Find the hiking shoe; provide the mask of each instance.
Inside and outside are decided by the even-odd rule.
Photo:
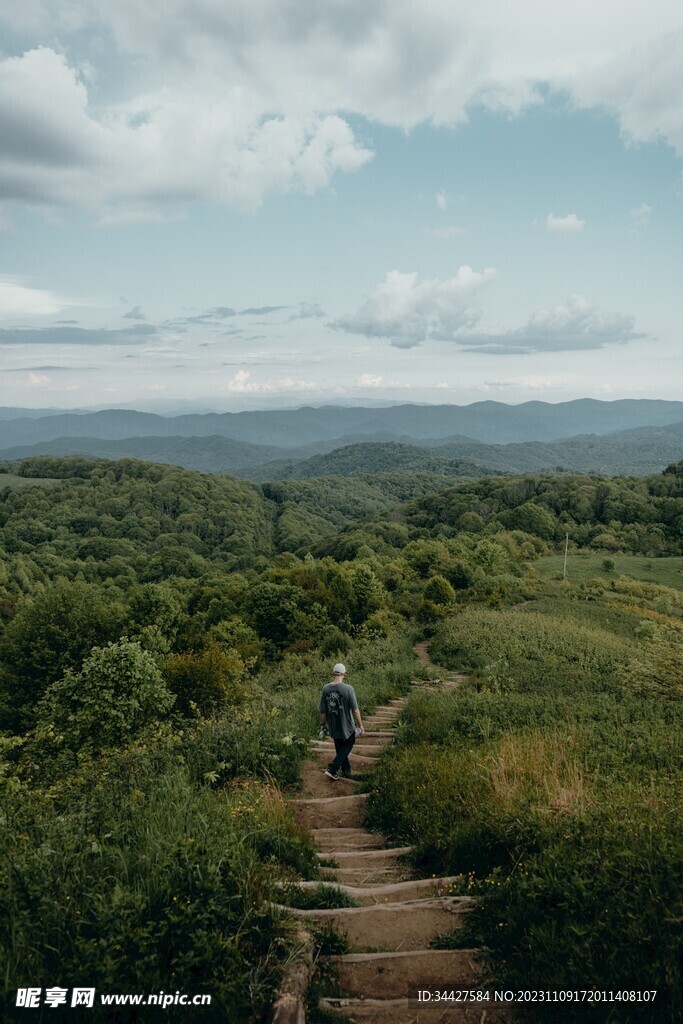
[[[324,773],[327,777],[335,781],[339,780],[339,773],[332,772],[329,768],[324,771]]]
[[[341,771],[340,774],[342,778],[347,778],[347,779],[351,778],[352,774],[351,770],[347,772]]]

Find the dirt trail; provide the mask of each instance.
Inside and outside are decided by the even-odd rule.
[[[312,744],[312,757],[302,768],[302,788],[292,801],[298,821],[310,831],[325,867],[320,868],[325,880],[346,891],[359,904],[355,907],[319,910],[291,910],[303,923],[326,923],[345,936],[350,953],[327,958],[335,968],[337,995],[320,1000],[320,1007],[339,1020],[367,1024],[475,1024],[512,1021],[508,1008],[485,1003],[476,1005],[418,1001],[418,991],[484,987],[486,978],[475,949],[435,950],[429,945],[436,936],[461,926],[474,901],[468,897],[451,895],[459,877],[415,879],[406,859],[411,847],[390,848],[385,837],[362,827],[368,794],[355,792],[360,787],[357,778],[333,781],[324,776],[324,768],[331,758],[334,745],[317,741]],[[397,698],[365,718],[366,733],[356,744],[350,758],[354,775],[373,769],[384,751],[393,741],[393,730],[405,701]],[[445,674],[431,662],[426,641],[414,647],[419,660],[434,674],[434,679],[413,684],[449,691],[455,689],[464,677],[453,673]],[[319,882],[302,882],[301,888],[315,888]]]

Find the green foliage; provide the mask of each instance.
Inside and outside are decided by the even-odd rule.
[[[276,780],[281,784],[294,783],[298,778],[298,770],[303,754],[307,749],[312,729],[305,738],[297,729],[294,720],[275,707],[264,704],[235,709],[226,717],[201,720],[187,738],[186,753],[188,764],[195,780],[217,786],[226,786],[234,779],[247,776],[263,780]]]
[[[224,650],[213,644],[200,652],[188,652],[170,655],[164,666],[164,676],[169,689],[177,698],[176,708],[184,715],[192,713],[209,715],[227,706],[240,703],[245,697],[245,682],[247,667],[237,651]]]
[[[414,692],[403,712],[396,752],[375,774],[378,787],[370,802],[370,822],[397,841],[416,845],[415,861],[422,873],[473,872],[466,890],[479,897],[464,934],[446,943],[486,944],[494,958],[497,986],[572,989],[583,976],[603,988],[657,988],[659,1006],[638,1005],[639,1021],[676,1020],[682,1005],[678,960],[680,934],[683,850],[681,826],[680,766],[683,753],[683,705],[680,684],[680,626],[672,621],[649,623],[647,609],[627,609],[577,600],[550,592],[549,596],[515,612],[468,607],[440,625],[430,655],[455,668],[477,667],[469,683],[454,694]],[[566,1004],[567,1021],[607,1020],[612,1007],[595,1005],[587,1019],[584,1005],[575,1010]]]
[[[420,623],[436,633],[431,655],[452,668],[473,670],[472,680],[454,695],[411,692],[391,761],[380,766],[369,813],[384,831],[415,844],[421,871],[477,871],[481,908],[470,918],[497,958],[497,976],[574,988],[579,975],[611,988],[652,951],[651,983],[675,1006],[672,960],[680,890],[677,779],[681,753],[681,560],[653,556],[680,550],[683,522],[679,470],[644,480],[530,476],[472,481],[445,490],[434,474],[392,472],[253,485],[137,462],[44,458],[22,465],[25,476],[52,476],[51,486],[0,490],[0,689],[4,723],[25,733],[1,738],[0,789],[10,812],[0,820],[2,949],[9,984],[25,967],[52,984],[58,949],[68,970],[85,966],[96,983],[148,992],[172,984],[194,992],[198,976],[219,995],[220,1020],[262,1016],[292,936],[268,904],[283,898],[273,879],[317,876],[317,861],[307,839],[293,823],[275,785],[294,786],[317,725],[317,698],[335,660],[344,660],[364,714],[408,689],[418,670],[411,646]],[[570,580],[554,580],[558,559],[566,532],[571,533]],[[342,898],[325,890],[297,898],[323,902]],[[604,580],[606,550],[615,567]]]
[[[578,687],[590,690],[610,688],[624,670],[630,651],[626,643],[589,627],[533,612],[519,614],[513,611],[497,612],[469,608],[445,623],[436,635],[432,649],[434,655],[442,664],[482,670],[492,686],[501,691],[513,689],[546,689],[558,694]]]
[[[176,698],[168,690],[153,657],[143,650],[138,642],[125,639],[104,648],[95,647],[78,673],[68,670],[63,679],[50,685],[38,706],[36,717],[39,736],[52,739],[57,746],[64,746],[77,751],[93,751],[126,744],[151,723],[167,716]]]
[[[245,1022],[260,1018],[271,1001],[283,963],[293,951],[294,939],[279,915],[272,908],[275,857],[304,872],[315,857],[278,793],[247,784],[227,792],[195,787],[178,761],[176,744],[165,750],[157,743],[156,748],[132,747],[101,763],[94,763],[72,783],[64,782],[44,800],[23,792],[6,800],[0,835],[0,944],[4,964],[3,1019],[13,1020],[16,987],[29,979],[38,986],[51,986],[57,976],[71,979],[86,978],[100,990],[137,992],[180,990],[213,994],[212,1008],[201,1010],[207,1021]],[[106,1019],[96,1008],[91,1017],[96,1022]]]
[[[321,883],[312,888],[304,888],[291,882],[281,888],[280,902],[289,907],[301,909],[333,909],[347,907],[357,907],[362,905],[359,901],[350,896],[344,889],[334,885]]]
[[[97,587],[80,582],[61,579],[38,591],[32,600],[24,602],[6,629],[0,641],[0,692],[5,709],[3,725],[17,728],[31,721],[34,707],[49,685],[60,679],[67,670],[78,670],[84,658],[94,645],[113,639],[119,633],[122,623],[122,612],[120,608],[105,601]]]
[[[628,668],[627,678],[636,692],[643,695],[659,697],[659,699],[680,701],[683,697],[683,627],[666,624],[656,626],[652,634],[644,639],[641,651]]]
[[[425,587],[424,594],[425,599],[432,602],[437,605],[447,606],[455,603],[455,591],[447,579],[438,573],[430,578]]]

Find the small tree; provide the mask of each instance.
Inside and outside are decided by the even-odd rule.
[[[35,706],[49,685],[62,678],[66,670],[79,669],[84,658],[94,646],[115,638],[120,630],[122,610],[103,599],[100,590],[84,582],[60,579],[48,586],[34,598],[23,603],[14,619],[8,625],[0,643],[0,662],[3,668],[0,689],[7,691],[7,706],[13,709],[6,724],[13,729],[31,725]]]
[[[94,647],[79,672],[67,671],[63,679],[51,685],[38,705],[37,716],[39,733],[53,732],[69,748],[94,750],[121,745],[131,740],[149,723],[166,717],[175,700],[174,694],[170,693],[152,656],[137,642],[125,638],[106,647]]]
[[[424,596],[425,600],[439,606],[446,606],[454,603],[456,598],[455,591],[447,579],[441,575],[438,574],[431,577],[424,589]]]

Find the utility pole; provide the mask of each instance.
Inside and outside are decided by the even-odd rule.
[[[563,579],[566,578],[567,570],[567,562],[568,548],[569,534],[567,531],[566,536],[563,572]]]

